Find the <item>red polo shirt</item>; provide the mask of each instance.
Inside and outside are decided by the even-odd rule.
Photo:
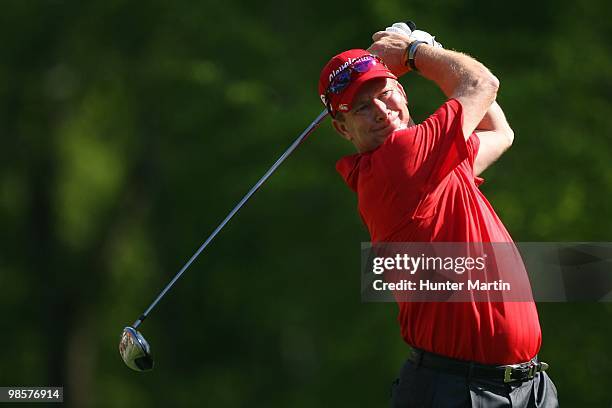
[[[479,146],[479,138],[473,133],[466,142],[462,131],[462,106],[457,100],[451,99],[445,103],[431,116],[421,124],[395,132],[383,144],[373,151],[344,157],[337,162],[337,169],[351,189],[357,193],[359,212],[370,233],[372,242],[512,242],[512,238],[478,187],[483,180],[473,175],[473,165]],[[469,303],[411,302],[399,304],[399,321],[403,338],[409,344],[418,348],[454,358],[490,364],[506,364],[526,361],[537,355],[541,342],[541,332],[534,302],[473,302]]]

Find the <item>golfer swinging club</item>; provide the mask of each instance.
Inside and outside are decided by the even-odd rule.
[[[374,42],[368,50],[353,49],[334,56],[321,71],[318,93],[333,119],[332,125],[340,135],[354,145],[358,153],[338,160],[337,169],[349,187],[357,193],[359,212],[370,233],[372,242],[512,242],[512,238],[478,187],[484,181],[477,176],[494,162],[513,142],[513,133],[499,105],[495,101],[500,82],[484,65],[464,54],[443,49],[430,34],[410,27],[403,22],[373,34]],[[413,350],[392,387],[392,407],[558,407],[556,388],[545,372],[547,365],[536,360],[541,343],[541,331],[534,301],[522,302],[399,302],[399,321],[403,338]],[[428,118],[417,126],[411,118],[407,104],[407,95],[397,78],[411,71],[417,71],[440,88],[448,99]]]

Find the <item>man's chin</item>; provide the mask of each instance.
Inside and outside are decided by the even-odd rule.
[[[395,131],[396,130],[389,130],[385,132],[382,132],[381,130],[377,136],[377,145],[379,146],[383,144]]]
[[[385,138],[392,134],[393,133],[399,130],[406,129],[407,125],[401,122],[397,123],[399,124],[392,123],[387,126],[384,128],[377,130],[376,132],[381,135],[384,135]]]
[[[407,127],[404,125],[400,125],[398,126],[389,126],[385,128],[378,131],[379,137],[384,140],[395,132],[402,129],[404,129]]]

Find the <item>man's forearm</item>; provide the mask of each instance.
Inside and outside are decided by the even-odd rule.
[[[485,88],[498,85],[498,81],[484,65],[466,54],[425,45],[422,45],[418,48],[415,63],[421,75],[437,84],[446,96],[450,98],[471,93],[483,93],[486,89]]]
[[[493,103],[487,111],[484,116],[480,123],[477,125],[476,130],[500,130],[504,131],[511,130],[511,128],[505,116],[503,111],[497,102],[493,102]]]
[[[488,103],[487,108],[493,101],[499,82],[495,76],[482,64],[473,58],[465,54],[431,46],[426,44],[422,44],[416,49],[414,62],[420,73],[426,78],[436,83],[448,98],[469,95],[476,95],[492,97]],[[373,35],[374,42],[367,50],[381,57],[390,70],[398,76],[410,71],[410,68],[406,66],[406,54],[410,46],[414,41],[408,37],[388,32],[378,32]]]
[[[484,65],[467,55],[457,52],[421,45],[415,59],[416,67],[424,77],[435,82],[448,98],[456,98],[463,106],[463,127],[464,137],[468,138],[481,122],[495,100],[499,83],[497,79]]]

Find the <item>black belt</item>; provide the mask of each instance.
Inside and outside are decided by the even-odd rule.
[[[418,366],[440,371],[468,378],[473,378],[495,380],[499,380],[508,383],[533,379],[536,373],[544,371],[548,369],[549,365],[544,362],[538,362],[537,357],[527,362],[518,364],[497,366],[491,365],[485,365],[468,361],[454,359],[417,349],[413,349],[412,354],[408,359]]]

